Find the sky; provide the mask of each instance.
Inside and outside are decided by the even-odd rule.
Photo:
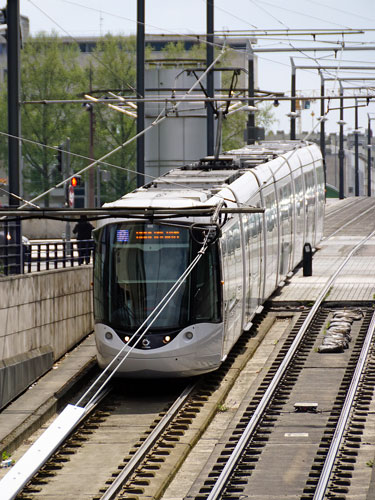
[[[214,0],[215,31],[248,30],[255,29],[264,30],[309,29],[365,30],[366,33],[325,35],[318,36],[319,44],[301,36],[278,39],[274,36],[258,37],[256,47],[271,48],[285,47],[304,48],[312,44],[326,47],[331,43],[343,43],[347,46],[375,45],[375,19],[374,0],[276,0]],[[20,0],[21,14],[29,17],[31,34],[43,31],[49,33],[54,31],[63,36],[99,36],[107,33],[128,35],[136,33],[136,0]],[[335,57],[334,52],[266,52],[258,55],[258,85],[260,89],[290,93],[291,67],[291,56],[297,66],[306,65],[359,66],[373,66],[374,70],[331,71],[326,77],[355,78],[375,77],[375,51],[344,51],[339,50]],[[146,33],[194,34],[206,32],[206,0],[145,0]],[[297,69],[297,91],[305,96],[319,95],[321,80],[317,70]],[[309,131],[314,127],[318,132],[317,119],[320,115],[320,105],[317,100],[310,108],[302,111],[297,130]],[[285,103],[274,109],[276,119],[273,129],[289,131],[289,120],[287,116],[291,105]],[[338,111],[330,110],[339,105],[330,100],[326,126],[327,132],[338,132]],[[375,113],[375,103],[366,104],[360,100],[359,117],[359,127],[363,132],[367,126],[367,113]],[[344,95],[352,95],[356,91],[348,87],[375,86],[375,81],[343,81]],[[354,128],[354,109],[350,108],[345,110],[346,132]],[[339,81],[326,81],[327,92],[337,93]],[[348,100],[345,106],[353,106],[354,100]]]

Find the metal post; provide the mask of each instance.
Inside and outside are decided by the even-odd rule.
[[[95,172],[94,168],[90,168],[88,172],[88,195],[87,204],[89,208],[95,207]],[[90,132],[89,141],[90,141],[89,146],[89,156],[92,162],[94,159],[94,108],[92,102],[89,105]],[[92,67],[90,63],[89,75],[90,93],[92,93]]]
[[[65,148],[64,148],[67,153],[63,153],[63,164],[65,169],[64,178],[70,177],[71,173],[70,152],[70,139],[71,138],[67,137],[65,143]],[[72,246],[70,241],[71,239],[71,224],[68,220],[66,223],[66,242],[67,253],[69,257],[72,255]]]
[[[321,81],[321,106],[320,113],[321,117],[320,130],[320,144],[321,152],[323,160],[324,180],[326,186],[327,173],[326,171],[325,148],[325,118],[324,120],[325,112],[325,99],[324,101],[325,90],[324,79],[322,74],[320,71]]]
[[[344,199],[344,109],[343,88],[341,84],[340,85],[340,123],[339,150],[338,154],[339,158],[339,199]]]
[[[250,42],[248,45],[248,106],[255,106],[254,95],[254,57],[252,48]],[[255,115],[254,111],[249,111],[247,125],[247,144],[255,144],[254,130],[255,132]]]
[[[99,207],[101,206],[101,171],[100,166],[97,166],[96,173],[97,171],[97,185],[96,202],[96,206]]]
[[[206,38],[207,42],[206,47],[206,63],[208,68],[211,65],[214,59],[214,0],[207,0],[206,9],[207,7],[207,33]],[[213,104],[207,103],[207,155],[212,156],[214,153],[214,113]],[[207,97],[214,98],[214,72],[213,68],[207,73]]]
[[[21,144],[17,138],[21,136],[20,105],[20,9],[19,0],[8,0],[7,5],[7,22],[8,26],[7,35],[7,55],[8,87],[8,133],[11,135],[8,139],[8,160],[9,198],[9,205],[14,207],[19,205],[19,201],[11,194],[20,195],[20,170]],[[21,273],[21,263],[22,259],[21,244],[21,229],[20,224],[16,223],[11,234],[12,242],[18,249],[15,265],[11,267],[12,274],[17,274]]]
[[[371,119],[369,115],[368,117],[368,130],[367,141],[368,153],[367,158],[368,160],[367,165],[368,175],[367,190],[367,194],[370,198],[371,194],[371,165],[372,161],[371,148],[372,144],[371,143],[371,138],[372,134],[371,127]]]
[[[359,160],[358,127],[358,103],[356,98],[355,100],[355,128],[354,132],[355,136],[354,135],[355,157],[355,196],[359,196]]]
[[[296,122],[295,124],[296,119],[295,115],[296,111],[296,101],[295,99],[291,99],[291,110],[290,133],[290,139],[295,141],[296,137]],[[291,59],[292,72],[291,77],[291,97],[294,98],[296,97],[296,70],[293,58],[289,58]]]
[[[138,98],[144,98],[145,92],[144,72],[145,60],[145,0],[137,0],[137,46],[136,69],[136,86],[137,86],[136,90]],[[137,186],[140,187],[145,183],[144,174],[145,170],[144,165],[145,142],[143,133],[137,140]],[[144,102],[138,100],[137,107],[137,134],[140,134],[144,129],[145,112],[144,111]]]

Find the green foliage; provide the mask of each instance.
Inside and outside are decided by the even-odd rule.
[[[228,411],[228,407],[224,404],[218,404],[217,407],[218,411],[222,413],[226,412]]]
[[[184,43],[182,42],[173,43],[175,42],[170,42],[163,48],[162,53],[165,59],[169,60],[174,59],[180,59],[184,57],[185,55]],[[189,52],[189,56],[190,58],[190,54]]]
[[[101,38],[91,56],[80,53],[78,45],[74,43],[65,43],[55,34],[40,34],[29,37],[21,53],[21,101],[33,101],[75,99],[89,92],[91,86],[96,97],[108,96],[109,89],[121,96],[134,95],[136,83],[136,37],[109,36]],[[120,147],[137,133],[135,119],[103,104],[94,104],[94,157],[98,158],[118,147],[120,149],[107,160],[118,167],[101,166],[112,173],[109,180],[101,185],[101,196],[102,202],[118,198],[135,187],[136,142]],[[78,104],[22,104],[21,109],[22,134],[24,138],[55,148],[70,136],[70,151],[89,157],[90,115]],[[30,198],[47,190],[63,179],[56,169],[56,150],[24,142],[22,146],[23,162],[23,188],[25,197]],[[240,111],[223,120],[223,150],[238,148],[244,144],[243,134],[246,127],[247,113]],[[195,44],[189,51],[185,51],[183,42],[168,44],[162,54],[167,59],[189,58],[189,66],[193,58],[199,66],[206,57],[206,44]],[[5,84],[0,90],[0,131],[7,132],[7,92]],[[256,123],[269,128],[273,120],[272,105],[262,106],[256,117]],[[7,138],[0,135],[0,164],[7,166]],[[88,165],[89,160],[70,156],[71,170],[75,172]],[[229,87],[231,72],[222,72],[223,87]],[[229,51],[221,60],[219,65],[231,66]],[[146,47],[146,60],[151,57],[151,49]],[[215,48],[215,58],[221,49]],[[44,205],[50,204],[47,197]],[[87,172],[83,177],[87,182]]]
[[[41,33],[34,37],[29,37],[21,53],[21,101],[35,101],[69,99],[77,99],[90,91],[90,80],[93,89],[103,89],[103,93],[95,94],[99,97],[109,94],[104,90],[113,90],[119,95],[133,94],[136,83],[135,54],[136,46],[135,37],[121,37],[105,36],[98,44],[96,50],[90,58],[80,53],[78,45],[73,43],[65,44],[58,36]],[[89,157],[90,115],[78,104],[24,104],[21,108],[22,135],[25,138],[54,148],[70,137],[70,151]],[[29,198],[47,190],[63,179],[56,169],[57,162],[55,150],[24,142],[22,146],[23,162],[23,185],[25,197]],[[135,135],[135,119],[101,104],[94,105],[94,157],[98,158],[121,145]],[[129,169],[131,173],[112,167],[111,178],[102,188],[102,201],[111,200],[117,198],[135,187],[135,158],[136,144],[133,142],[110,157],[108,161],[120,167]],[[7,132],[7,93],[5,85],[0,92],[0,130]],[[72,155],[70,161],[72,172],[77,171],[88,165],[89,161]],[[7,165],[7,139],[3,136],[0,145],[0,160]],[[89,66],[83,58],[91,61]],[[48,206],[48,197],[44,202]],[[83,179],[87,180],[87,172]]]
[[[79,50],[77,44],[65,44],[55,35],[47,35],[42,33],[34,37],[30,37],[25,45],[21,55],[21,101],[77,98],[77,94],[86,84],[84,71],[78,61]],[[77,107],[70,105],[57,105],[25,104],[22,108],[21,120],[22,126],[22,133],[25,138],[50,146],[57,146],[68,136],[70,136],[77,118]],[[55,166],[56,162],[55,154],[53,150],[24,142],[22,147],[24,162],[23,176],[25,192],[31,196],[47,190],[56,180]],[[71,151],[77,151],[76,142],[82,141],[82,134],[78,137],[71,137]]]
[[[136,83],[136,37],[116,37],[108,35],[100,41],[94,54],[97,63],[94,72],[95,87],[101,89],[113,89],[117,95],[125,95],[134,94]],[[134,119],[120,112],[103,105],[95,106],[95,156],[99,157],[120,146],[136,134],[136,124]],[[102,201],[107,201],[115,199],[135,188],[136,184],[135,164],[136,158],[136,141],[121,149],[107,160],[127,171],[111,167],[104,167],[111,172],[111,178],[106,184],[102,185]]]

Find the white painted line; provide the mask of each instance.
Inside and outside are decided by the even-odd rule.
[[[286,433],[285,432],[284,437],[308,437],[309,435],[309,433]]]
[[[18,493],[48,459],[74,428],[85,412],[85,408],[72,405],[68,405],[62,412],[9,471],[0,482],[1,500],[11,500],[15,498]]]

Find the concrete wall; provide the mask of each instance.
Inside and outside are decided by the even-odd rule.
[[[92,300],[92,266],[80,266],[71,268],[29,274],[11,277],[0,278],[0,373],[4,369],[13,374],[11,378],[22,379],[22,383],[18,385],[18,393],[40,376],[58,359],[73,347],[93,329]],[[0,409],[6,402],[2,402],[0,394]],[[51,353],[46,358],[46,352]],[[34,366],[30,370],[30,363]],[[46,365],[46,359],[50,360]]]
[[[57,221],[45,219],[30,219],[22,222],[22,234],[31,239],[61,239],[62,235],[66,233],[66,222],[61,221]],[[75,224],[71,222],[71,232]]]

